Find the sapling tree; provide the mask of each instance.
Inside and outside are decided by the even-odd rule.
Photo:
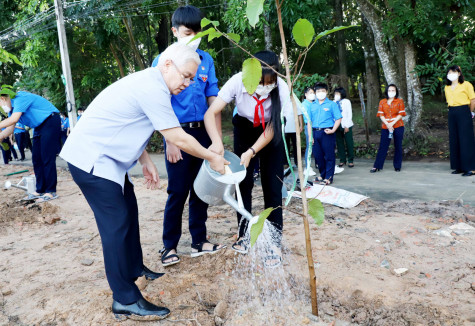
[[[262,68],[261,64],[275,71],[278,76],[286,80],[289,89],[292,95],[294,86],[299,79],[308,53],[321,38],[330,34],[353,26],[341,26],[316,34],[313,25],[306,19],[298,19],[292,30],[293,39],[301,49],[295,64],[291,65],[288,60],[287,47],[282,20],[282,7],[285,0],[274,0],[277,11],[279,30],[281,38],[283,64],[285,68],[285,74],[276,71],[270,66],[256,58],[247,50],[238,44],[241,37],[234,33],[224,33],[219,28],[219,22],[204,18],[201,23],[201,28],[209,27],[196,35],[190,42],[198,38],[208,36],[208,41],[221,37],[224,37],[251,57],[242,63],[242,80],[247,92],[252,95],[259,85],[262,75]],[[306,248],[312,304],[312,313],[318,316],[318,310],[315,273],[308,219],[309,214],[319,226],[324,221],[324,209],[321,201],[315,198],[307,200],[305,186],[308,178],[308,174],[304,176],[304,170],[302,164],[300,137],[297,137],[297,157],[298,175],[300,182],[303,213],[293,212],[303,217],[304,230],[306,241]],[[263,12],[265,0],[247,0],[246,15],[252,28],[258,23],[259,17]],[[250,241],[252,247],[263,230],[265,220],[275,208],[266,208],[252,225],[250,231]],[[291,96],[296,130],[299,130],[298,121],[298,108],[295,96]],[[286,206],[290,199],[287,199]]]

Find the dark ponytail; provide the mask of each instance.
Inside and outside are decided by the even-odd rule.
[[[278,76],[273,70],[261,63],[262,69],[262,81],[266,75],[270,76],[272,80],[275,80],[276,87],[272,90],[269,96],[272,102],[271,115],[269,122],[272,127],[274,132],[274,136],[272,142],[277,143],[282,140],[281,111],[281,103],[278,84],[279,86]],[[260,60],[266,63],[278,72],[280,66],[277,55],[271,51],[264,50],[257,52],[254,56]]]

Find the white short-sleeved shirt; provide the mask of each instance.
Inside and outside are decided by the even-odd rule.
[[[352,119],[352,106],[350,100],[346,99],[341,100],[339,105],[342,115],[341,127],[345,128],[349,128],[353,126],[354,125]],[[338,103],[339,102],[335,101],[334,102],[338,104]]]
[[[240,72],[231,77],[221,89],[217,95],[228,104],[234,100],[237,108],[237,114],[242,117],[246,118],[252,122],[254,122],[255,109],[257,102],[252,96],[248,94],[242,82],[242,72]],[[281,103],[281,108],[286,116],[288,110],[292,110],[289,88],[285,81],[278,77],[277,81]],[[264,119],[266,122],[270,121],[272,104],[270,97],[269,99],[263,102],[264,112]],[[260,100],[268,97],[261,96]],[[261,113],[259,109],[259,116],[261,119]],[[253,95],[257,97],[255,93]]]
[[[291,105],[290,110],[287,110],[283,113],[285,113],[286,122],[284,131],[286,132],[284,133],[296,133],[295,122],[293,108]],[[303,114],[300,107],[301,106],[297,106],[297,115],[299,116]]]
[[[113,181],[124,187],[124,178],[128,170],[133,167],[143,152],[154,130],[163,130],[181,126],[180,125],[171,105],[171,95],[158,67],[154,67],[132,74],[114,83],[101,92],[88,107],[80,120],[69,136],[60,154],[63,159],[80,169],[89,173],[93,169],[93,175]]]

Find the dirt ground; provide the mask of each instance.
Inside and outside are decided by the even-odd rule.
[[[310,220],[313,254],[316,269],[320,320],[311,316],[310,296],[302,219],[289,211],[284,211],[284,242],[285,248],[283,268],[267,270],[254,266],[248,257],[239,256],[228,249],[216,255],[193,258],[189,257],[191,240],[184,221],[184,233],[178,250],[183,262],[165,269],[159,263],[164,204],[166,200],[166,180],[162,181],[162,189],[153,192],[146,189],[139,178],[135,180],[140,212],[141,236],[145,264],[154,270],[167,272],[165,276],[151,283],[139,278],[138,284],[146,298],[157,304],[169,307],[172,313],[168,319],[148,325],[384,325],[475,325],[475,233],[438,235],[446,228],[462,221],[475,227],[475,209],[456,202],[420,202],[409,200],[390,202],[376,202],[368,199],[352,210],[325,206],[326,221],[319,228]],[[110,310],[112,297],[105,277],[100,239],[91,210],[67,171],[59,171],[58,200],[45,204],[20,204],[23,190],[0,190],[0,325],[116,325]],[[210,208],[208,226],[210,241],[232,245],[237,228],[235,214],[226,206]],[[256,213],[263,209],[262,191],[256,186],[254,200]],[[1,166],[0,171],[0,185],[7,179],[4,174],[22,169],[17,166]],[[392,272],[396,268],[408,268],[406,275],[397,276]],[[296,199],[291,202],[292,210],[301,211],[301,204]],[[11,176],[9,180],[18,183],[20,176]],[[126,321],[120,325],[137,325],[135,321]]]

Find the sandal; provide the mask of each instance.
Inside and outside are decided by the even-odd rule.
[[[46,193],[41,196],[39,196],[35,203],[41,203],[53,200],[59,198],[59,196],[55,193]]]
[[[203,250],[203,248],[204,244],[208,243],[212,244],[210,242],[206,240],[198,244],[193,244],[191,245],[192,249],[191,256],[192,258],[201,256],[207,254],[214,254],[221,250],[226,248],[226,246],[224,245],[213,244],[213,246],[212,250]],[[198,250],[194,252],[193,249]]]
[[[355,166],[354,163],[349,163],[348,166],[349,168],[353,168]]]
[[[374,168],[373,167],[370,171],[370,173],[375,173],[379,171],[380,171],[380,169]]]
[[[248,250],[247,243],[248,242],[243,239],[240,239],[233,244],[231,248],[235,251],[242,254],[247,254]],[[240,250],[238,247],[238,246],[242,248]]]
[[[339,167],[341,168],[342,167],[347,164],[345,163],[339,163],[338,166]]]
[[[324,179],[320,176],[319,176],[316,178],[315,179],[314,183],[321,183],[323,180]]]
[[[162,266],[165,267],[176,264],[180,262],[180,259],[178,255],[176,254],[170,254],[171,251],[174,250],[176,251],[176,248],[174,248],[168,249],[164,248],[159,251],[160,255],[161,253],[161,258]],[[177,260],[172,260],[168,262],[166,262],[164,261],[172,258],[177,258]]]
[[[36,195],[32,193],[27,193],[29,194],[21,199],[23,201],[28,201],[38,199],[42,197],[42,194],[39,194],[39,193]]]
[[[269,254],[265,257],[264,264],[265,267],[268,268],[275,268],[281,265],[282,263],[282,256],[276,253],[272,250],[270,250]]]
[[[320,184],[321,185],[328,185],[332,184],[333,181],[331,180],[325,179],[321,181]]]

